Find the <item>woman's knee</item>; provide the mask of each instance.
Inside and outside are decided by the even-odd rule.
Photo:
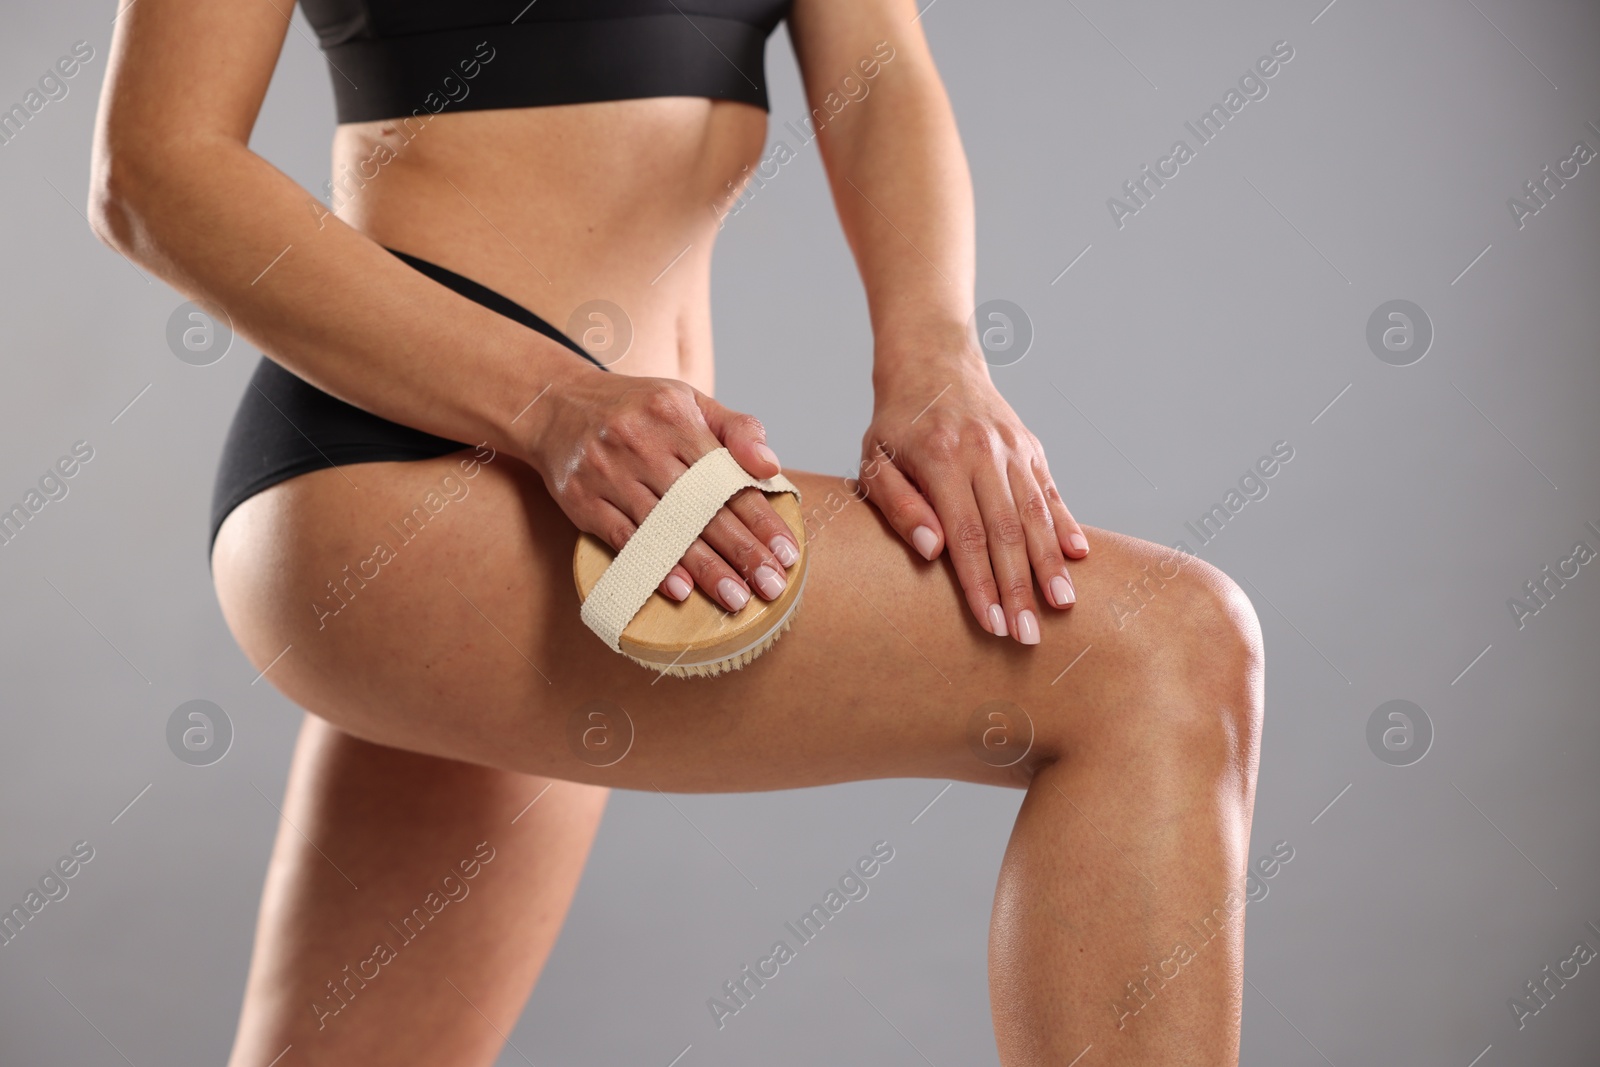
[[[1264,651],[1259,620],[1249,597],[1226,573],[1209,564],[1200,564],[1204,568],[1197,576],[1200,588],[1190,624],[1184,630],[1190,659],[1186,673],[1197,697],[1190,706],[1195,727],[1215,739],[1232,767],[1254,766],[1263,717]]]
[[[1174,594],[1152,636],[1161,647],[1149,654],[1150,667],[1143,682],[1158,725],[1201,736],[1195,740],[1217,740],[1232,748],[1252,746],[1259,729],[1263,657],[1259,623],[1251,602],[1242,589],[1221,569],[1193,557],[1187,557],[1174,584]]]
[[[1188,567],[1195,581],[1185,592],[1187,621],[1182,627],[1181,637],[1191,655],[1212,668],[1204,677],[1228,690],[1241,689],[1258,698],[1264,658],[1260,624],[1252,602],[1242,588],[1220,568],[1191,557]]]
[[[1097,749],[1117,758],[1153,760],[1166,768],[1179,767],[1201,772],[1253,760],[1260,730],[1263,662],[1260,626],[1248,596],[1222,570],[1195,557],[1146,542],[1128,544],[1094,590],[1087,590],[1075,611],[1098,598],[1106,603],[1107,618],[1085,657],[1100,654],[1100,662],[1064,693],[1047,731],[1046,755],[1056,758]]]

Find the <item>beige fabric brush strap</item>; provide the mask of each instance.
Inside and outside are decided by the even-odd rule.
[[[780,474],[766,479],[758,479],[744,470],[725,446],[702,456],[675,481],[610,564],[582,604],[581,618],[614,651],[621,651],[619,644],[621,633],[726,502],[739,490],[751,486],[767,492],[791,492],[799,500],[800,490]]]

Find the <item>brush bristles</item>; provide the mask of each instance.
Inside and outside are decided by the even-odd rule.
[[[792,609],[780,624],[758,644],[737,655],[713,662],[693,665],[673,664],[664,665],[648,662],[623,652],[630,659],[660,673],[680,678],[711,677],[742,668],[773,646],[790,627],[799,608],[798,598]]]

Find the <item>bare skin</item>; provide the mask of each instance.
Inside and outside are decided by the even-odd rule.
[[[877,408],[864,450],[889,440],[896,458],[861,485],[790,470],[809,512],[809,578],[795,627],[751,667],[717,679],[665,680],[612,654],[579,623],[570,552],[579,527],[622,544],[674,468],[722,442],[755,474],[774,471],[759,424],[712,402],[708,260],[727,183],[761,153],[766,116],[745,104],[682,98],[436,115],[408,138],[391,123],[346,124],[334,139],[335,179],[390,144],[394,154],[331,216],[245,145],[287,25],[271,4],[222,9],[196,0],[140,0],[119,18],[96,141],[95,227],[106,241],[183,291],[226,310],[238,331],[315,385],[387,417],[484,447],[427,461],[361,464],[300,475],[250,498],[224,524],[211,559],[219,600],[240,648],[273,685],[305,710],[231,1065],[491,1063],[537,978],[571,899],[609,787],[691,792],[765,790],[889,776],[954,779],[1027,790],[999,875],[989,962],[997,1044],[1006,1067],[1069,1063],[1092,1045],[1090,1064],[1236,1064],[1242,971],[1244,873],[1255,784],[1263,679],[1259,628],[1244,594],[1214,567],[1136,538],[1077,526],[1054,489],[1036,441],[1014,418],[964,340],[971,288],[970,198],[953,128],[907,3],[798,2],[791,24],[810,95],[817,99],[881,39],[893,38],[898,55],[821,146],[873,311]],[[421,277],[379,245],[422,256],[502,292],[560,327],[580,303],[600,296],[628,309],[635,342],[612,376],[581,367],[570,352]],[[679,572],[713,597],[725,578],[760,596],[759,568],[787,577],[759,493],[726,508]],[[413,945],[386,930],[453,871],[468,888]],[[412,541],[390,529],[448,479],[461,488]],[[375,978],[359,976],[378,939],[399,948]],[[381,539],[394,557],[358,575]]]
[[[267,678],[314,714],[304,745],[338,750],[380,797],[410,791],[421,769],[384,774],[393,747],[448,757],[452,783],[480,764],[490,800],[466,800],[456,852],[500,830],[543,786],[507,787],[505,771],[600,786],[694,792],[763,790],[876,777],[948,778],[1028,789],[1000,877],[990,958],[997,1030],[1004,1064],[1065,1063],[1092,1042],[1114,1063],[1234,1063],[1242,924],[1233,920],[1124,1028],[1113,1009],[1192,929],[1240,889],[1248,840],[1262,679],[1254,618],[1240,593],[1215,569],[1138,540],[1094,529],[1095,554],[1075,567],[1084,607],[1049,616],[1037,649],[995,640],[964,616],[948,566],[918,560],[863,501],[846,502],[817,529],[804,605],[792,629],[752,667],[716,680],[666,680],[619,660],[578,624],[569,567],[572,529],[529,472],[495,459],[478,471],[469,494],[443,512],[319,629],[310,602],[351,562],[460,461],[352,466],[359,495],[333,470],[296,478],[249,501],[230,518],[214,557],[223,605],[235,634],[259,670],[292,645]],[[278,1012],[248,1004],[235,1065],[263,1062],[291,1043],[320,1063],[401,1034],[419,1064],[480,1032],[484,1021],[463,1004],[454,1025],[392,1029],[413,1002],[438,1006],[439,975],[483,970],[470,936],[432,972],[419,967],[370,995],[375,1004],[319,1031],[313,996],[369,943],[385,912],[348,888],[322,857],[286,830],[274,869],[299,904],[290,915],[268,903],[273,935],[258,943],[256,969],[301,995]],[[336,787],[311,774],[291,788],[291,805],[327,831],[306,831],[342,866],[336,843],[388,832],[411,840],[412,824],[317,797]],[[1034,732],[1026,758],[1007,769],[1004,748],[975,755],[973,710],[996,699],[1013,703],[1011,744]],[[453,855],[395,850],[384,881],[414,896]],[[572,885],[549,874],[505,898],[503,919],[514,926],[527,906],[564,906]],[[632,742],[614,766],[582,759],[581,732],[596,725]],[[1120,628],[1106,603],[1153,572],[1148,604]],[[840,480],[792,473],[809,501],[846,500]],[[508,1033],[522,1001],[506,995],[494,1025]],[[524,961],[503,975],[525,993],[531,970]],[[306,961],[289,979],[279,956]],[[541,801],[516,826],[550,814]],[[324,941],[317,924],[349,931]],[[474,922],[496,925],[487,902]],[[293,543],[295,554],[261,550]]]

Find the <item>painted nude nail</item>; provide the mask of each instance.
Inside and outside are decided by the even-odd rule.
[[[1050,587],[1052,598],[1056,606],[1064,607],[1075,602],[1075,593],[1069,578],[1065,576],[1056,576],[1050,580]]]
[[[1082,552],[1088,550],[1088,544],[1086,539],[1081,533],[1073,533],[1069,535],[1069,541],[1074,551]]]
[[[682,578],[675,574],[671,574],[665,579],[666,592],[675,600],[681,602],[687,599],[691,591],[690,585]]]
[[[781,469],[781,464],[772,449],[763,443],[755,443],[754,450],[759,457],[765,461]]]
[[[781,595],[785,587],[785,582],[778,572],[765,565],[761,565],[756,568],[753,574],[754,582],[764,598],[772,600]]]
[[[731,578],[722,578],[717,585],[718,595],[728,609],[735,612],[739,611],[748,601],[748,593],[736,582]]]
[[[1005,613],[999,604],[990,604],[987,610],[988,620],[990,629],[996,636],[1004,637],[1008,635]]]
[[[932,560],[937,549],[938,539],[934,531],[925,525],[920,525],[912,531],[912,541],[915,548],[925,559]]]
[[[1031,610],[1025,609],[1019,612],[1017,620],[1018,637],[1021,643],[1028,645],[1038,644],[1040,640],[1040,634],[1037,619]]]
[[[771,540],[769,547],[773,554],[785,568],[792,567],[799,559],[798,549],[792,540],[782,535],[776,535]]]

